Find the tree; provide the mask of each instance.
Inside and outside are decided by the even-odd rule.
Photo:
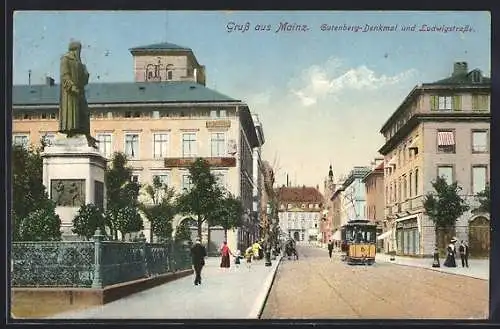
[[[212,225],[219,225],[223,227],[224,231],[224,238],[227,242],[227,230],[235,228],[241,226],[242,222],[243,208],[242,204],[239,198],[234,197],[231,193],[227,193],[225,197],[221,199],[213,221],[212,220]]]
[[[86,205],[82,205],[73,220],[73,227],[72,232],[77,234],[89,240],[93,237],[97,228],[99,228],[103,234],[106,232],[105,227],[105,220],[103,212],[95,205],[90,203]]]
[[[154,176],[152,185],[146,185],[143,190],[144,193],[147,200],[140,203],[140,209],[144,214],[146,218],[150,221],[152,233],[161,240],[171,240],[173,230],[172,221],[176,213],[176,209],[174,197],[175,193],[174,189],[168,187],[167,184],[163,184],[158,176]]]
[[[469,207],[464,199],[458,194],[462,189],[456,181],[449,185],[443,177],[438,177],[431,183],[436,193],[429,193],[425,196],[423,204],[427,215],[434,222],[435,226],[436,244],[440,247],[444,247],[445,243],[445,235],[439,240],[439,231],[448,232],[455,227],[455,224],[458,219],[465,211],[469,210]]]
[[[55,212],[55,204],[50,200],[42,179],[43,175],[43,163],[41,155],[41,149],[33,147],[25,147],[18,145],[13,145],[12,150],[12,182],[13,186],[12,203],[13,240],[21,240],[28,241],[32,239],[38,240],[42,238],[49,240],[60,239],[60,218]],[[36,229],[42,230],[37,234]]]
[[[490,190],[490,188],[488,184],[487,184],[484,190],[476,194],[476,199],[479,203],[478,207],[474,209],[474,211],[479,212],[486,213],[490,213],[491,209]]]
[[[111,234],[114,239],[118,239],[118,232],[123,234],[138,231],[143,228],[142,220],[139,213],[139,205],[138,198],[140,187],[138,183],[132,181],[132,168],[127,165],[127,157],[122,153],[118,152],[113,155],[111,167],[106,170],[105,175],[105,179],[107,194],[107,209],[105,213],[106,225],[110,228]]]
[[[191,241],[191,230],[189,224],[189,220],[183,220],[179,225],[177,228],[175,235],[175,241]]]
[[[202,238],[202,224],[209,219],[214,218],[221,199],[222,199],[223,191],[217,183],[215,176],[210,171],[209,163],[204,159],[198,158],[189,168],[190,177],[192,188],[184,191],[177,197],[177,203],[178,209],[181,214],[189,215],[193,216],[197,224],[198,238]]]

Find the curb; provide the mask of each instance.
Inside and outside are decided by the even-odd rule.
[[[431,267],[426,267],[415,265],[408,264],[404,264],[388,261],[382,261],[382,262],[401,266],[412,267],[424,269],[442,273],[447,274],[459,276],[466,277],[478,280],[487,281],[490,279],[486,279],[461,273],[456,273],[439,270],[439,269]]]
[[[282,256],[278,256],[280,257],[275,260],[276,264],[270,274],[269,274],[264,283],[264,288],[259,294],[253,307],[251,311],[247,317],[249,319],[260,319],[262,313],[264,309],[265,305],[276,275],[277,271],[282,259]]]

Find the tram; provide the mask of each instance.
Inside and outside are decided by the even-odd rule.
[[[342,252],[345,254],[343,258],[349,265],[358,264],[371,265],[375,262],[376,248],[376,225],[368,220],[362,219],[360,220],[352,220],[341,227]]]

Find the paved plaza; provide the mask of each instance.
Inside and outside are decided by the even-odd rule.
[[[262,308],[278,264],[278,260],[273,261],[271,267],[264,266],[264,261],[253,262],[250,270],[246,268],[246,264],[242,263],[238,269],[232,264],[230,269],[220,269],[219,264],[219,258],[208,258],[207,263],[202,272],[202,286],[193,286],[194,276],[185,277],[101,306],[86,309],[81,311],[58,314],[51,318],[58,319],[195,319],[257,319]]]

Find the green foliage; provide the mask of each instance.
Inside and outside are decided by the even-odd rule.
[[[429,193],[425,196],[423,204],[427,215],[435,223],[436,231],[440,228],[447,228],[454,227],[456,221],[465,211],[469,210],[469,207],[464,199],[458,194],[463,189],[455,182],[449,185],[444,178],[438,176],[432,185],[436,192],[437,193]]]
[[[117,231],[121,232],[122,234],[140,231],[143,227],[139,212],[139,206],[138,197],[140,188],[139,184],[132,181],[132,168],[127,165],[127,157],[122,153],[118,152],[114,154],[111,167],[106,170],[105,175],[105,179],[107,194],[107,209],[105,215],[106,225],[110,227],[114,239],[117,239]]]
[[[172,221],[176,213],[176,207],[174,198],[175,194],[174,190],[161,182],[158,176],[153,177],[153,184],[149,186],[149,184],[144,187],[144,191],[149,202],[144,202],[139,205],[140,209],[151,223],[151,227],[153,234],[161,240],[170,240],[173,232]]]
[[[55,207],[54,203],[47,199],[40,209],[31,211],[28,215],[20,220],[18,228],[18,239],[22,241],[54,241],[61,240],[61,230],[60,232],[61,221],[59,217],[55,212]]]
[[[105,234],[105,221],[103,213],[96,205],[92,204],[88,204],[86,205],[82,205],[73,220],[73,227],[72,231],[80,236],[85,238],[89,241],[93,236],[97,228],[100,228],[102,234]]]
[[[225,236],[227,239],[227,230],[235,228],[241,226],[242,222],[243,208],[242,204],[239,198],[234,197],[231,193],[226,193],[226,196],[220,200],[219,199],[219,204],[215,213],[215,217],[210,224],[215,225],[219,225],[223,227],[225,232]]]
[[[474,211],[486,213],[490,213],[491,211],[490,187],[489,185],[488,185],[487,184],[485,190],[481,191],[482,192],[477,193],[476,198],[479,203],[478,207],[474,209]]]
[[[43,184],[43,162],[41,157],[40,148],[35,148],[31,147],[27,148],[17,145],[13,145],[11,162],[12,164],[12,182],[13,186],[12,197],[12,209],[13,239],[17,241],[21,240],[26,241],[35,240],[39,241],[42,237],[46,237],[46,240],[56,240],[60,239],[60,220],[55,211],[55,205],[50,201],[45,187]],[[38,235],[37,229],[41,230]]]
[[[191,230],[189,226],[188,221],[184,220],[186,221],[181,222],[181,223],[177,228],[175,235],[175,241],[191,241]]]
[[[193,215],[197,221],[198,237],[201,238],[202,234],[202,223],[207,220],[211,220],[215,218],[215,215],[223,195],[223,191],[217,183],[215,176],[210,171],[209,163],[203,159],[199,158],[190,166],[189,171],[192,184],[192,188],[188,191],[184,191],[177,197],[177,203],[178,211],[182,214]]]

